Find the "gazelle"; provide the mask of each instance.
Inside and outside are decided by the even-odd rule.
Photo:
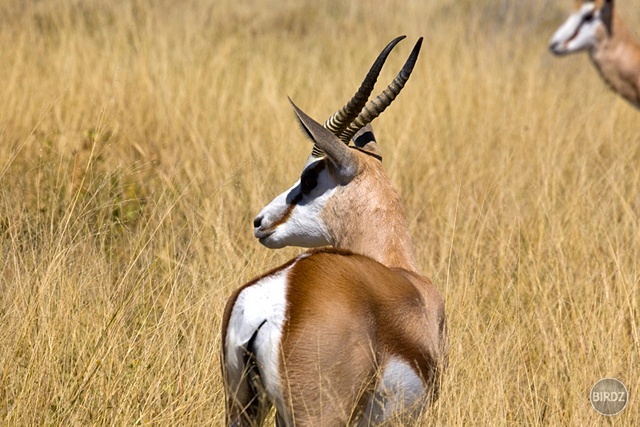
[[[549,48],[555,55],[563,55],[586,50],[596,68],[608,86],[636,107],[640,109],[640,43],[634,39],[625,25],[614,10],[614,0],[578,0],[576,4],[576,9],[555,33],[551,38]]]
[[[222,329],[222,370],[225,383],[227,423],[231,425],[261,425],[273,404],[276,409],[278,426],[304,425],[327,426],[354,424],[369,425],[420,411],[429,400],[437,397],[440,374],[445,364],[446,332],[443,298],[432,282],[419,274],[405,210],[400,197],[383,170],[380,155],[369,123],[389,105],[407,82],[416,61],[422,41],[420,37],[398,77],[376,98],[367,102],[386,57],[403,36],[392,41],[380,54],[354,97],[322,126],[293,105],[294,110],[305,134],[315,145],[296,183],[261,210],[254,222],[254,235],[269,249],[287,246],[317,247],[329,245],[334,247],[310,250],[244,285],[229,298],[224,313]]]

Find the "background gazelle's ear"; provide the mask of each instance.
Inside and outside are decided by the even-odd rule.
[[[601,19],[606,28],[610,37],[613,33],[613,18],[614,0],[605,0],[600,12]]]
[[[352,180],[357,173],[357,162],[354,155],[347,146],[342,143],[334,134],[306,114],[301,110],[289,99],[292,105],[300,123],[307,136],[326,154],[327,158],[334,166],[341,184],[345,184]]]

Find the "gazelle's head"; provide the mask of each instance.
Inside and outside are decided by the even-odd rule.
[[[607,38],[611,35],[612,31],[613,8],[614,4],[614,0],[577,0],[575,9],[567,19],[553,35],[549,43],[549,48],[551,52],[557,55],[564,55],[585,50],[589,51],[595,48],[603,39]]]
[[[315,247],[334,244],[336,237],[335,220],[348,211],[357,218],[364,203],[376,198],[375,194],[361,194],[370,190],[374,192],[376,188],[387,188],[391,185],[382,171],[381,160],[369,123],[389,106],[404,86],[414,68],[423,38],[419,39],[404,66],[392,83],[376,98],[367,102],[382,67],[389,53],[404,36],[395,39],[383,50],[374,63],[358,91],[348,103],[321,125],[292,103],[295,113],[306,136],[314,143],[313,150],[306,162],[298,180],[286,191],[278,196],[260,211],[254,220],[254,235],[264,245],[270,248],[279,248],[287,246]],[[352,139],[354,144],[348,145]]]

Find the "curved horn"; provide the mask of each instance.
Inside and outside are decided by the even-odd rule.
[[[365,105],[374,87],[381,70],[391,50],[402,40],[407,37],[403,35],[396,38],[389,43],[378,56],[368,72],[359,89],[349,101],[326,121],[323,126],[336,135],[342,133],[357,116]],[[312,153],[314,157],[322,157],[322,152],[315,144]]]
[[[325,122],[324,127],[337,135],[341,133],[356,117],[368,100],[383,66],[391,50],[402,40],[407,37],[403,35],[396,38],[387,45],[379,55],[367,74],[360,87],[353,97],[339,110],[335,113]]]
[[[387,108],[400,92],[408,80],[415,65],[421,46],[423,38],[420,37],[403,67],[391,84],[379,95],[374,99],[368,102],[354,121],[339,135],[339,139],[347,144],[356,132],[381,114]]]

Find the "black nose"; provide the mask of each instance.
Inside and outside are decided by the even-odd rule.
[[[261,216],[257,216],[254,220],[253,222],[254,228],[258,228],[262,225],[261,224],[263,217]]]

